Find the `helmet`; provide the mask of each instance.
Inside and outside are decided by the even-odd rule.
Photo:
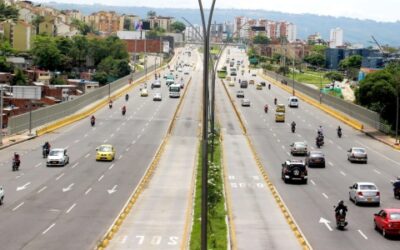
[[[342,201],[341,199],[338,204],[339,205],[343,205],[344,203],[343,199]]]

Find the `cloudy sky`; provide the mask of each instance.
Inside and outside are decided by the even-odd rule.
[[[270,10],[293,13],[308,13],[324,15],[353,17],[363,19],[371,19],[379,21],[396,21],[400,20],[400,0],[333,0],[329,1],[317,0],[277,0],[273,1],[263,0],[217,0],[216,4],[216,8],[258,9]],[[106,5],[133,6],[184,8],[198,8],[198,0],[147,0],[143,1],[139,0],[84,0],[35,0],[39,2],[49,2],[47,1],[59,2],[85,4],[93,4],[100,3]],[[205,8],[211,5],[212,0],[202,0],[203,4]]]

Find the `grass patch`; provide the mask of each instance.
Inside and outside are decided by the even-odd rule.
[[[214,162],[209,165],[209,188],[208,205],[209,209],[208,220],[208,244],[207,249],[214,250],[227,250],[227,227],[225,219],[226,217],[225,202],[223,194],[223,183],[221,163],[221,146],[217,136],[214,146]],[[201,157],[202,149],[200,145],[196,182],[196,186],[194,212],[194,220],[191,234],[190,247],[191,250],[197,250],[201,249],[201,181],[202,175],[201,171],[202,161]]]
[[[317,86],[319,88],[322,81],[322,86],[323,86],[330,83],[330,80],[326,78],[324,78],[324,73],[312,71],[306,71],[303,73],[295,73],[294,76],[295,81],[304,83],[313,84]],[[289,79],[293,79],[293,74],[292,72],[288,74]],[[322,78],[321,80],[321,76],[322,74]]]

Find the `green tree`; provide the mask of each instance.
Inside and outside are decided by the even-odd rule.
[[[186,25],[182,22],[178,21],[176,21],[172,23],[171,26],[171,30],[174,32],[181,33],[186,29]]]
[[[77,19],[73,19],[71,23],[71,25],[78,29],[81,35],[86,35],[90,33],[95,33],[95,29],[90,25],[82,21]]]
[[[341,69],[346,70],[353,68],[355,68],[359,69],[361,66],[362,60],[362,56],[358,55],[352,55],[340,61],[339,66]]]
[[[4,56],[0,56],[0,72],[14,72],[14,67],[12,63],[7,62],[6,57]]]
[[[63,78],[59,77],[55,77],[51,78],[50,84],[53,85],[65,85],[65,82]]]
[[[27,78],[23,71],[20,69],[16,69],[15,74],[12,81],[12,85],[23,85],[21,86],[27,85]]]
[[[265,45],[270,43],[270,39],[266,36],[261,34],[256,35],[253,39],[253,43],[256,44],[263,44]]]
[[[327,78],[332,81],[341,81],[339,82],[343,81],[344,78],[342,74],[338,72],[332,71],[330,72],[329,72],[324,75],[325,77],[326,78]]]
[[[86,37],[87,36],[83,36],[79,35],[80,36],[75,36],[72,38],[73,44],[73,46],[70,52],[71,58],[73,59],[74,65],[81,67],[86,60],[86,58],[89,54],[88,49],[89,51],[89,43]]]
[[[99,82],[101,84],[106,84],[107,82],[107,73],[106,73],[102,71],[98,71],[94,73],[92,79],[95,81]]]
[[[18,19],[18,9],[13,5],[6,6],[4,2],[0,2],[0,22],[11,19],[15,21]]]
[[[309,55],[308,54],[305,58],[304,56],[304,61],[314,66],[321,67],[323,67],[325,64],[325,56],[318,53],[313,53]]]
[[[39,35],[35,37],[32,52],[34,60],[35,65],[39,66],[39,67],[51,70],[57,69],[60,65],[61,54],[57,46],[54,38],[46,36],[41,36]]]
[[[157,15],[155,11],[151,10],[147,12],[147,17],[152,18],[150,17],[155,17]]]

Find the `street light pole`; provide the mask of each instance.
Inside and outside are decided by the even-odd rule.
[[[3,92],[3,86],[0,86],[0,145],[3,145],[3,102],[4,104],[3,99],[4,99]]]
[[[292,80],[292,95],[295,96],[295,60],[293,55],[293,65]]]
[[[397,89],[396,98],[396,123],[395,144],[398,144],[399,143],[398,138],[398,134],[399,118],[399,87],[397,86],[396,91]],[[398,85],[399,83],[396,84]]]

